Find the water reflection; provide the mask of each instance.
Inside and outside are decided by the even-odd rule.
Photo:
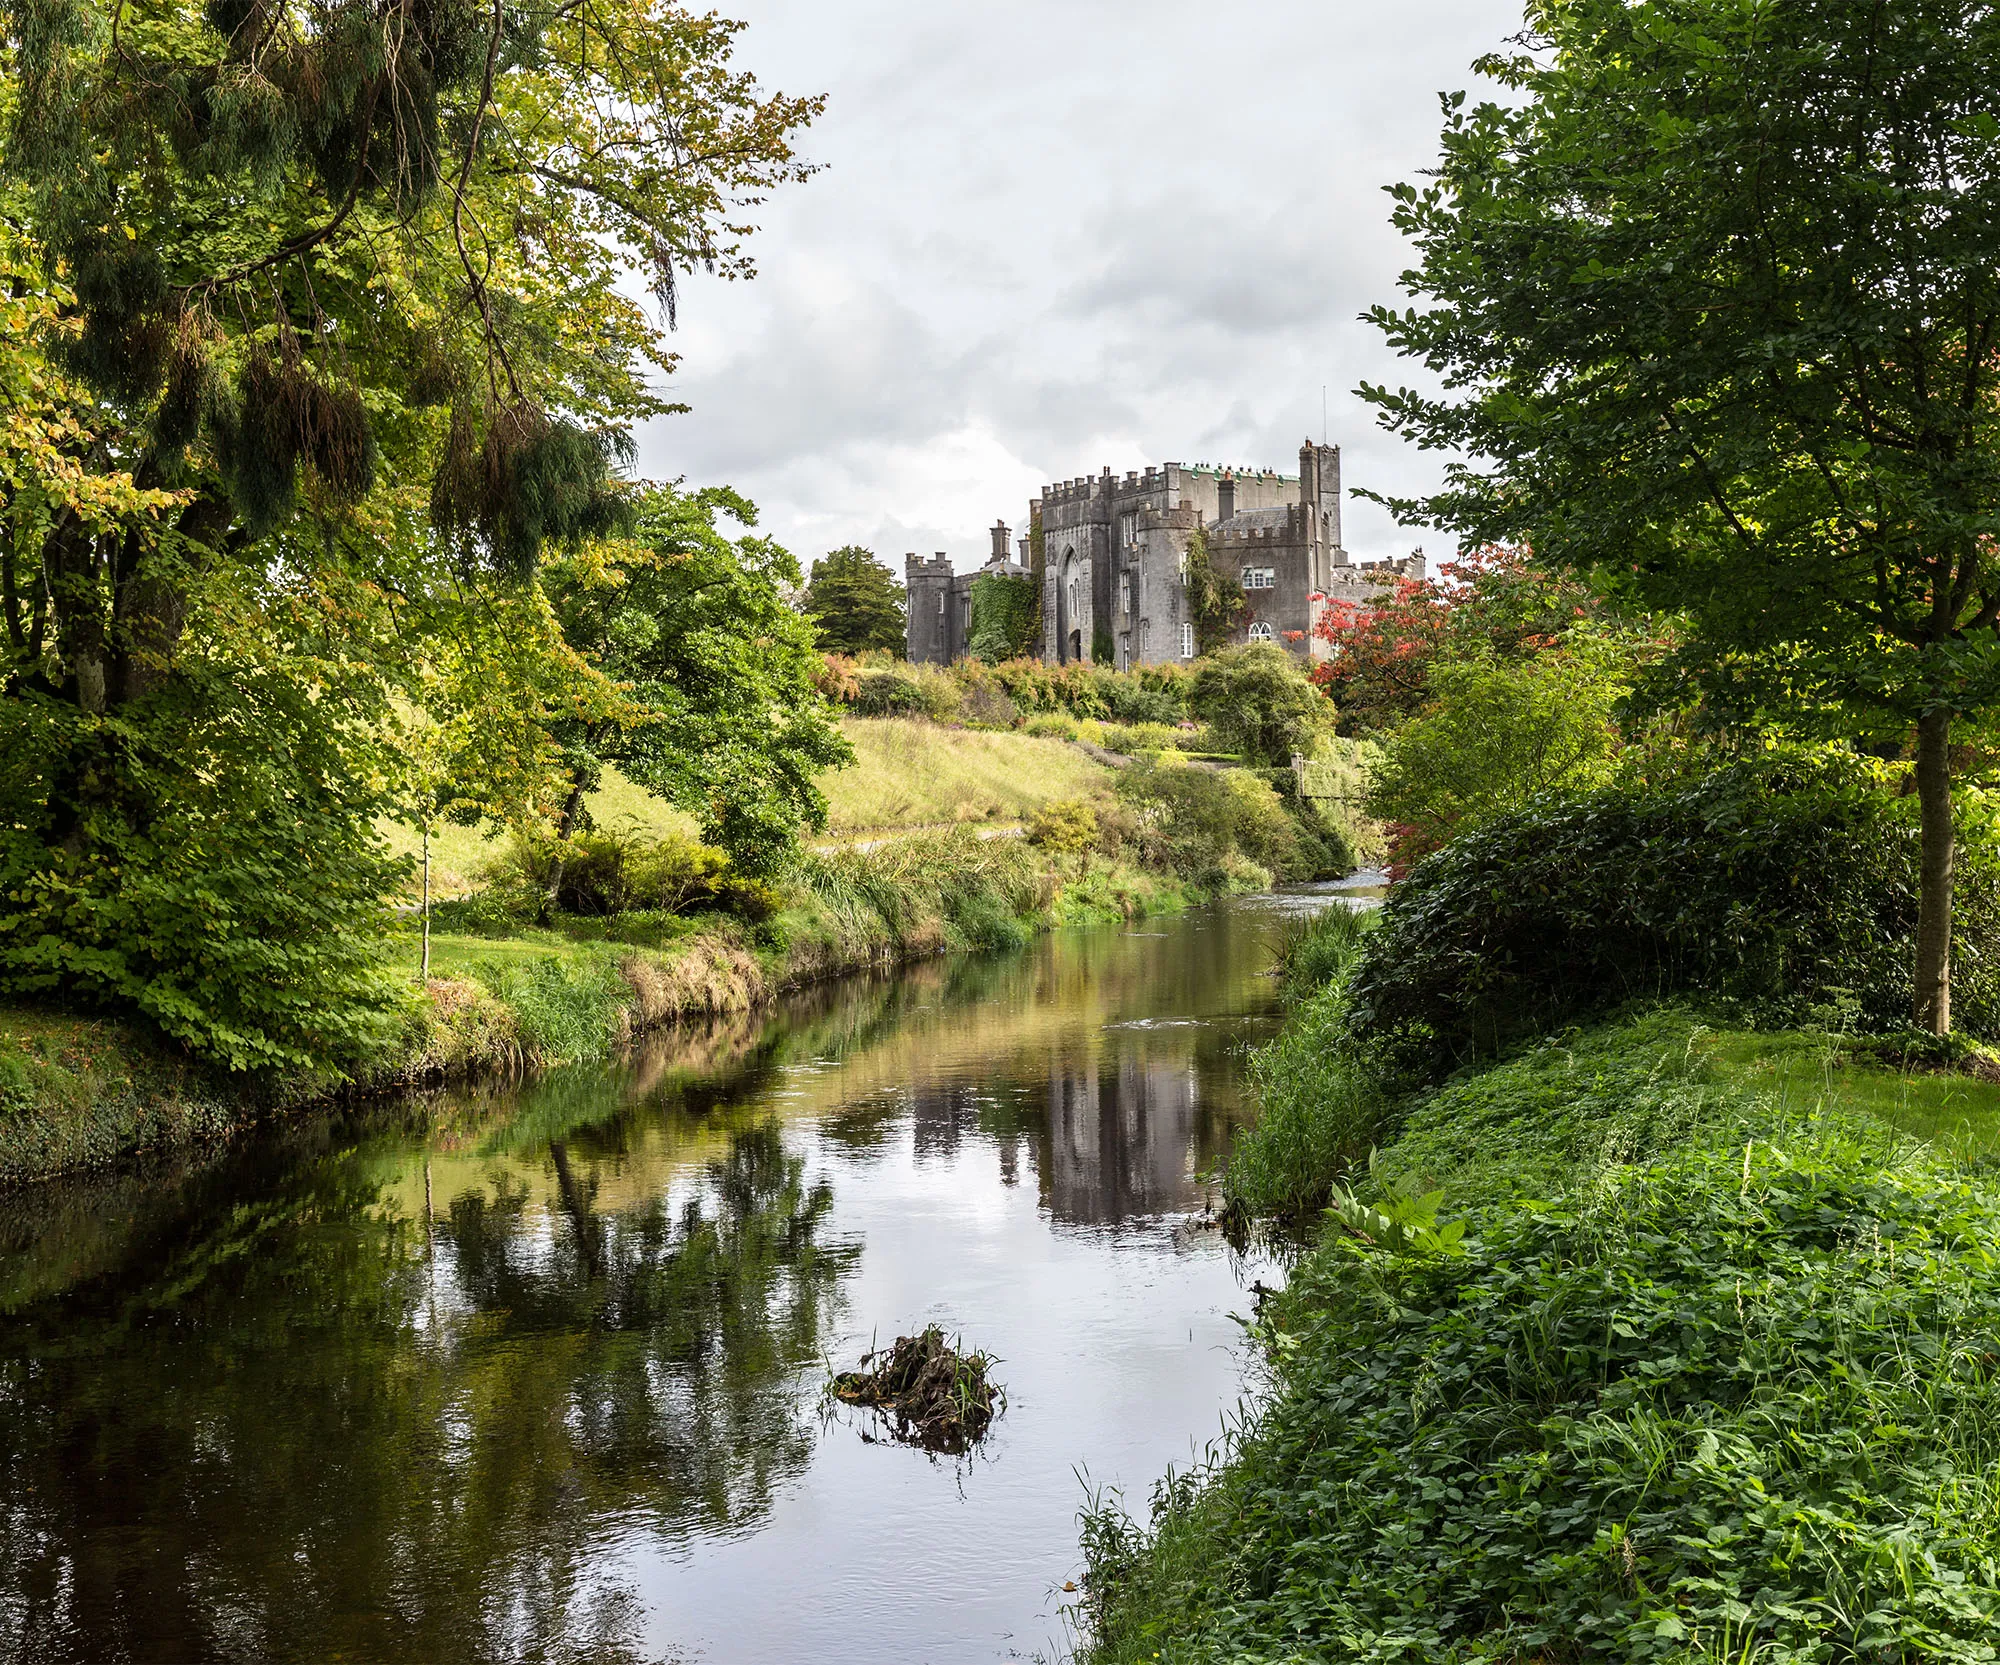
[[[939,963],[806,996],[767,1021],[727,1020],[664,1037],[615,1068],[567,1071],[531,1087],[449,1093],[291,1127],[228,1155],[0,1201],[0,1660],[530,1659],[983,1657],[1045,1607],[1071,1545],[1075,1463],[1137,1462],[1140,1489],[1228,1399],[1236,1367],[1223,1349],[1236,1286],[1220,1245],[1157,1228],[1199,1206],[1197,1174],[1227,1150],[1243,1046],[1269,1027],[1270,916],[1239,906],[1152,931],[1077,934],[1007,958]],[[813,1414],[823,1357],[936,1316],[1004,1355],[1014,1403],[981,1508],[822,1430]]]

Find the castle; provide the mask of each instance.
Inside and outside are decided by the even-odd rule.
[[[1108,659],[1119,668],[1194,657],[1196,632],[1186,595],[1189,553],[1197,530],[1203,533],[1212,570],[1238,583],[1249,606],[1232,639],[1274,642],[1305,658],[1325,650],[1312,631],[1329,600],[1366,601],[1401,577],[1423,577],[1424,556],[1355,565],[1341,544],[1339,448],[1309,442],[1301,448],[1298,475],[1172,463],[1117,477],[1110,471],[1044,487],[1028,511],[1041,539],[1041,659],[1057,663]],[[978,573],[955,574],[948,556],[906,557],[907,655],[914,662],[949,663],[967,652],[972,585],[984,574],[1031,577],[1033,536],[1020,540],[1019,559],[1009,557],[1007,526],[992,528],[992,553]]]

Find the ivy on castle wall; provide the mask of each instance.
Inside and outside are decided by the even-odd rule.
[[[1023,656],[1034,647],[1039,619],[1041,586],[1036,579],[989,573],[976,578],[971,588],[971,611],[968,653],[990,665]]]
[[[1030,569],[1034,595],[1029,637],[1034,646],[1034,651],[1039,651],[1044,631],[1043,596],[1046,561],[1044,529],[1039,513],[1031,512],[1029,534]]]
[[[1238,580],[1217,570],[1212,561],[1204,529],[1197,527],[1191,535],[1188,550],[1185,589],[1198,652],[1205,654],[1228,642],[1250,611],[1249,604]]]

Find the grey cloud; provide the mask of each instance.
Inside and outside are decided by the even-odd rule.
[[[1035,483],[1174,457],[1290,466],[1301,438],[1319,432],[1323,385],[1330,437],[1344,445],[1348,481],[1406,493],[1436,480],[1441,464],[1380,432],[1351,392],[1358,380],[1418,380],[1356,316],[1373,301],[1396,300],[1395,275],[1409,261],[1388,223],[1381,184],[1415,175],[1436,153],[1437,89],[1469,85],[1468,62],[1518,26],[1517,9],[1480,0],[1410,0],[1396,8],[1306,0],[1251,0],[1223,12],[1191,0],[979,0],[945,9],[900,0],[746,0],[740,58],[773,86],[830,93],[829,112],[804,146],[828,171],[768,205],[756,247],[764,275],[748,287],[690,282],[674,390],[695,412],[654,424],[641,442],[649,471],[733,482],[763,505],[765,528],[806,555],[851,540],[888,554],[942,548],[975,562],[995,515],[1016,522]],[[1349,510],[1349,545],[1382,554],[1418,539],[1366,504]]]

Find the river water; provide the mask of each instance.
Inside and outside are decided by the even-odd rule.
[[[1203,1183],[1241,1117],[1243,1053],[1275,1023],[1268,967],[1284,913],[1316,898],[1225,902],[1167,922],[1058,934],[1014,955],[944,961],[820,991],[753,1020],[664,1034],[615,1067],[561,1072],[524,1087],[453,1093],[290,1127],[215,1159],[0,1199],[0,1661],[963,1661],[1064,1656],[1084,1478],[1142,1506],[1153,1482],[1215,1437],[1242,1390],[1248,1267],[1203,1222]],[[872,1440],[867,1420],[822,1412],[826,1369],[931,1322],[998,1356],[1008,1409],[977,1454],[955,1462]]]

